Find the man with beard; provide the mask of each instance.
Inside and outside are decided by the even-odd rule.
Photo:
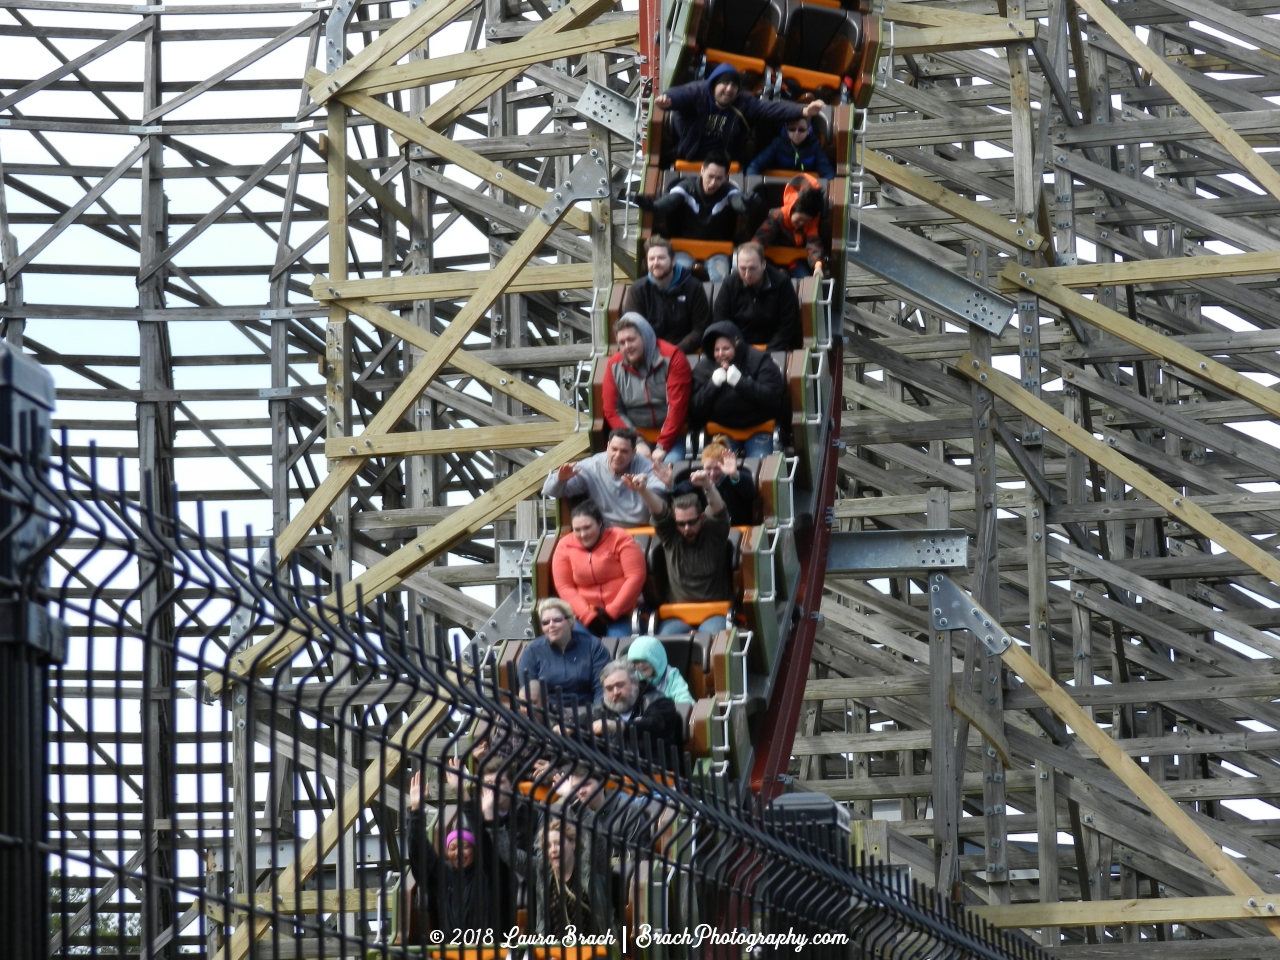
[[[613,737],[623,736],[629,741],[633,734],[642,746],[647,739],[651,745],[663,744],[659,756],[672,747],[681,747],[685,739],[685,725],[672,700],[640,678],[630,661],[616,658],[602,670],[600,676],[604,691],[601,699],[592,709],[592,731],[597,735]]]
[[[677,262],[670,240],[654,235],[645,242],[647,274],[629,287],[623,305],[623,311],[637,313],[647,319],[658,338],[674,344],[684,354],[697,352],[701,346],[703,332],[710,319],[710,304],[702,285],[686,266]]]

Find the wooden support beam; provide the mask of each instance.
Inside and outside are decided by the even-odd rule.
[[[516,376],[464,350],[456,350],[449,360],[449,364],[493,390],[504,393],[534,410],[558,421],[576,423],[578,416],[576,411]],[[340,302],[348,310],[391,334],[428,352],[437,346],[439,337],[376,304],[360,299],[344,299]]]
[[[523,67],[556,59],[633,44],[637,37],[638,18],[628,18],[545,36],[526,38],[514,43],[494,45],[471,51],[367,71],[356,79],[343,93],[354,90],[369,96],[417,86],[422,86],[515,67]]]
[[[895,31],[894,55],[916,55],[950,51],[1003,46],[1009,44],[1030,42],[1036,38],[1037,21],[1020,19],[1014,20],[995,16],[983,18],[987,23],[942,26],[917,29],[908,28]]]
[[[1138,798],[1213,874],[1230,892],[1239,896],[1263,898],[1263,891],[1222,848],[1217,845],[1184,810],[1130,758],[1015,640],[1001,656],[1006,666],[1023,680],[1045,703],[1102,761]],[[1271,934],[1280,939],[1280,918],[1264,920]]]
[[[1021,226],[1002,217],[981,204],[964,197],[917,173],[906,165],[895,163],[883,154],[868,149],[860,142],[858,148],[867,171],[881,181],[886,182],[960,219],[1001,239],[1019,249],[1037,250],[1045,248],[1046,240],[1028,226]]]
[[[494,271],[488,270],[453,270],[428,274],[346,281],[338,286],[322,276],[313,281],[310,291],[317,300],[359,298],[372,303],[401,302],[423,299],[455,300],[470,297],[485,283]],[[569,289],[591,289],[593,277],[592,264],[538,264],[525,267],[513,276],[504,293],[546,292]],[[614,280],[626,280],[626,274],[619,268],[615,268]]]
[[[523,68],[514,67],[492,73],[476,75],[458,82],[454,88],[424,110],[416,120],[431,128],[439,128],[458,119],[480,101],[520,76]],[[525,39],[536,38],[570,30],[587,25],[614,6],[614,0],[577,0],[572,4],[567,4],[529,31]]]
[[[1120,18],[1105,0],[1075,0],[1077,6],[1092,19],[1139,64],[1237,161],[1255,182],[1276,199],[1280,199],[1280,174],[1216,113],[1178,74],[1172,65],[1138,37]]]
[[[341,91],[369,69],[395,62],[415,48],[424,46],[432,35],[451,22],[471,5],[475,0],[434,0],[416,8],[335,70],[314,80],[307,78],[312,85],[309,96],[318,104],[324,104],[328,98]]]
[[[1140,260],[1027,270],[1028,276],[1036,280],[1035,287],[1040,287],[1050,281],[1072,288],[1168,282],[1187,283],[1195,280],[1280,274],[1280,251],[1259,251],[1246,253]],[[1020,270],[1010,265],[999,276],[999,289],[1007,294],[1025,287],[1018,282]]]
[[[1280,582],[1280,559],[1251,539],[1232,529],[1199,506],[1188,497],[1157,479],[1153,474],[1025,391],[1014,381],[971,354],[967,353],[961,357],[956,369],[978,382],[1079,451],[1119,477],[1151,499],[1164,505],[1168,512],[1205,536],[1273,582]]]
[[[309,881],[345,833],[350,830],[365,807],[379,797],[381,788],[396,775],[410,755],[448,714],[451,705],[443,699],[429,697],[421,703],[400,728],[388,740],[378,759],[369,764],[359,782],[343,793],[339,806],[326,817],[316,832],[303,846],[298,859],[288,865],[273,882],[272,893],[291,898]],[[229,944],[228,955],[231,960],[244,960],[253,942],[262,938],[272,926],[270,916],[257,916],[239,926]]]
[[[481,529],[542,486],[549,472],[588,453],[590,449],[590,434],[583,431],[575,433],[551,451],[512,474],[486,494],[475,499],[429,530],[345,584],[340,604],[348,613],[357,609],[357,595],[367,603],[403,582],[407,577],[474,532]],[[236,654],[229,664],[232,677],[258,675],[285,662],[309,642],[309,629],[296,622],[281,627],[267,638]],[[206,683],[212,695],[218,695],[229,681],[220,673],[206,674]],[[334,476],[353,462],[358,466],[360,458],[347,458],[330,476]],[[323,607],[336,607],[340,599],[334,594],[326,598]],[[324,620],[323,608],[317,608],[313,615]]]
[[[1202,923],[1222,920],[1275,919],[1280,909],[1280,897],[1265,894],[1254,897],[1227,896],[1209,897],[1173,897],[1052,903],[1026,903],[1013,905],[968,907],[968,911],[996,927],[1007,928],[1038,928],[1044,926],[1083,926],[1099,924],[1111,925],[1115,924]]]
[[[352,457],[403,456],[521,448],[546,448],[563,441],[573,432],[573,425],[562,422],[549,422],[496,427],[492,426],[420,432],[398,432],[375,437],[366,437],[359,441],[354,438],[329,438],[325,444],[326,457],[336,459]]]
[[[388,210],[405,226],[410,226],[413,220],[407,208],[395,198],[393,192],[368,170],[358,163],[347,163],[347,173],[363,190],[367,192],[384,208]],[[321,155],[327,158],[328,148],[328,137],[323,135],[319,139],[318,144]],[[403,167],[403,161],[397,161],[384,177],[394,177]]]
[[[364,435],[373,436],[390,432],[422,391],[435,377],[493,304],[553,230],[558,219],[549,224],[537,216],[494,270],[489,271],[485,279],[433,347],[408,374],[368,424]],[[277,539],[278,560],[283,563],[311,529],[319,522],[334,500],[354,478],[361,465],[360,459],[346,459],[332,470]]]
[[[480,156],[459,143],[431,129],[424,123],[415,122],[408,116],[366,94],[352,92],[342,94],[341,99],[348,106],[397,134],[405,140],[416,144],[484,179],[496,188],[501,189],[540,209],[548,202],[550,192],[531,183],[500,164]],[[565,223],[577,231],[585,232],[589,229],[586,215],[582,210],[570,209],[564,216]]]

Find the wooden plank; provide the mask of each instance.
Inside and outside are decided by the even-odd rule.
[[[343,92],[357,91],[370,96],[416,86],[422,86],[513,67],[522,67],[555,59],[632,44],[637,39],[638,17],[607,22],[580,29],[538,37],[529,36],[513,43],[493,45],[480,49],[367,71]]]
[[[1068,288],[1090,288],[1101,286],[1152,283],[1163,281],[1189,282],[1193,280],[1252,276],[1266,274],[1280,274],[1280,251],[1262,251],[1232,254],[1168,258],[1046,268],[1024,271],[1036,280],[1036,287],[1052,280]],[[1009,267],[999,275],[999,289],[1003,292],[1015,292],[1021,287],[1016,278],[1020,270]]]
[[[578,416],[576,411],[509,372],[463,349],[458,349],[450,358],[449,365],[463,372],[492,389],[504,393],[536,411],[561,421],[576,422]],[[342,303],[347,309],[384,330],[426,351],[434,349],[439,339],[436,335],[369,301],[343,299]]]
[[[1022,271],[1015,267],[1008,267],[1002,274],[1010,279],[1019,287],[1051,301],[1113,335],[1200,378],[1210,381],[1227,392],[1250,402],[1276,419],[1280,419],[1280,394],[1237,372],[1217,361],[1122,315],[1095,301],[1080,295],[1054,280],[1037,282],[1032,271]],[[1062,374],[1069,379],[1074,374],[1068,369]]]
[[[356,438],[335,437],[325,440],[326,457],[337,459],[350,457],[403,456],[506,449],[550,447],[566,439],[573,430],[574,424],[562,422],[524,424],[517,426],[490,426],[418,432],[398,432],[375,437],[367,437],[357,442]]]
[[[311,85],[310,96],[317,104],[324,104],[328,98],[342,90],[366,71],[379,65],[395,62],[414,48],[424,46],[430,37],[453,20],[470,6],[473,0],[436,0],[421,5],[378,36],[375,40],[333,71],[314,80],[307,78]]]
[[[1255,697],[1280,699],[1280,675],[1264,674],[1256,676],[1224,677],[1208,677],[1192,681],[1147,681],[1064,688],[1065,692],[1076,703],[1088,706],[1108,706],[1152,702],[1170,702]],[[1040,698],[1031,692],[1008,691],[1005,696],[1006,709],[1025,709],[1040,706]]]
[[[920,199],[1017,247],[1031,250],[1042,249],[1047,242],[1036,232],[1007,220],[979,203],[964,197],[913,171],[910,167],[895,162],[860,143],[859,148],[867,171],[883,182],[887,182]]]
[[[1045,703],[1102,761],[1138,798],[1213,874],[1230,892],[1243,897],[1262,897],[1263,891],[1190,817],[1187,813],[1131,759],[1015,640],[1001,655],[1007,667],[1020,677]],[[1280,939],[1280,918],[1265,921],[1271,933]]]
[[[359,298],[372,303],[403,302],[420,299],[459,299],[472,296],[493,275],[491,270],[443,271],[431,274],[347,281],[339,287],[322,277],[312,282],[312,292],[318,301]],[[513,277],[505,293],[528,293],[591,288],[593,276],[591,264],[538,264],[525,267]],[[627,275],[615,267],[615,280],[625,280]]]
[[[573,433],[560,445],[509,476],[485,495],[475,499],[394,553],[367,569],[343,588],[342,607],[352,613],[357,607],[357,595],[367,603],[403,582],[405,578],[475,531],[482,528],[542,486],[549,472],[588,453],[592,444],[589,432]],[[309,642],[308,630],[297,623],[291,623],[235,655],[229,667],[232,677],[261,674],[287,661]],[[206,683],[213,695],[218,695],[228,681],[219,673],[206,674]],[[324,600],[324,609],[338,606],[339,598],[333,593]],[[358,459],[347,458],[329,476],[334,477]],[[318,609],[312,614],[323,621],[325,615]]]
[[[1171,64],[1145,43],[1116,15],[1106,0],[1075,0],[1078,7],[1090,17],[1164,88],[1238,162],[1255,182],[1274,197],[1280,200],[1280,174],[1245,142],[1178,74]]]
[[[804,700],[846,699],[864,699],[928,695],[930,688],[929,676],[916,676],[894,676],[822,679],[809,681],[805,687]]]
[[[310,879],[368,804],[379,797],[381,787],[395,776],[409,755],[450,711],[450,703],[429,697],[420,704],[396,733],[389,738],[378,759],[369,764],[359,782],[343,793],[339,806],[326,817],[316,832],[302,848],[297,860],[289,864],[274,880],[272,892],[288,897],[298,892]],[[256,917],[237,928],[230,942],[228,952],[230,960],[244,960],[253,942],[262,938],[271,928],[271,917]]]
[[[1033,20],[1016,19],[1012,20],[997,16],[983,18],[988,22],[931,27],[917,29],[907,28],[894,31],[894,55],[916,55],[949,51],[1003,46],[1008,44],[1029,42],[1035,38],[1037,23]]]
[[[803,789],[825,794],[838,801],[890,799],[905,797],[930,797],[933,792],[932,775],[913,775],[911,776],[875,777],[864,779],[835,779],[798,781],[798,785]],[[1005,775],[1005,783],[1009,792],[1033,791],[1036,778],[1033,770],[1008,770]],[[984,786],[983,773],[969,773],[964,776],[960,791],[965,795],[981,797]]]
[[[870,518],[888,516],[921,514],[926,513],[928,494],[912,495],[866,497],[838,500],[834,503],[835,518],[852,518],[857,517]],[[1016,511],[1025,507],[1026,498],[1022,492],[1001,490],[997,495],[995,507],[1003,510]],[[952,491],[951,496],[951,508],[953,512],[967,512],[975,509],[975,496],[972,492]]]
[[[1148,471],[1020,388],[1012,379],[990,367],[969,353],[956,365],[959,371],[986,384],[992,391],[1076,449],[1115,474],[1148,497],[1165,505],[1169,513],[1204,535],[1271,581],[1280,583],[1280,559],[1256,543],[1215,518],[1189,498],[1160,481]],[[1068,369],[1063,376],[1070,377]]]
[[[498,163],[480,156],[459,143],[429,128],[426,124],[414,122],[406,115],[368,95],[353,92],[340,96],[344,103],[405,139],[432,151],[439,157],[457,165],[540,210],[550,198],[550,192],[532,183]],[[564,216],[565,224],[581,232],[589,231],[589,222],[584,211],[569,209]]]
[[[522,68],[511,68],[492,73],[477,75],[458,82],[451,90],[425,109],[415,120],[435,130],[454,121],[471,109],[475,104],[520,76]],[[527,37],[540,37],[570,30],[586,25],[614,6],[614,0],[578,0],[573,4],[567,4],[529,31]]]
[[[1219,920],[1276,918],[1280,896],[1245,897],[1233,896],[1212,897],[1173,897],[1052,903],[1027,903],[1004,906],[977,906],[966,909],[994,926],[1004,928],[1037,928],[1043,926],[1083,926],[1099,924],[1144,923],[1200,923]]]

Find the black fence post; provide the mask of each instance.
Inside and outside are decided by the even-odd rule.
[[[48,617],[43,604],[32,603],[22,585],[43,580],[26,569],[30,557],[48,535],[48,523],[41,514],[30,484],[22,482],[33,452],[39,454],[39,470],[47,470],[50,416],[56,395],[52,378],[39,364],[6,344],[0,344],[0,443],[6,462],[0,470],[0,891],[0,939],[12,946],[10,956],[32,958],[47,956],[50,934],[47,841],[47,690],[49,665],[63,658],[64,638],[59,624]]]

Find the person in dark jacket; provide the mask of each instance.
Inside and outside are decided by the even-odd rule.
[[[652,750],[661,742],[668,749],[683,746],[685,739],[685,725],[672,699],[640,678],[631,662],[624,658],[614,660],[605,666],[600,675],[605,695],[592,709],[592,732],[601,736],[623,736],[629,742],[633,735],[643,750],[647,739]],[[662,756],[666,751],[650,755]]]
[[[497,854],[484,830],[473,825],[465,815],[460,816],[444,838],[444,856],[440,855],[426,829],[422,806],[428,792],[428,779],[418,770],[411,780],[407,801],[408,859],[417,884],[416,889],[432,944],[436,933],[443,934],[443,942],[454,942],[454,931],[472,929],[508,929],[514,921],[514,885],[498,861]]]
[[[679,138],[676,148],[676,158],[699,161],[713,151],[723,151],[730,159],[745,163],[749,139],[756,125],[780,123],[802,116],[813,117],[825,108],[823,101],[815,100],[805,105],[783,100],[766,101],[742,92],[739,71],[730,64],[722,64],[714,70],[706,80],[696,80],[672,88],[655,98],[656,106],[674,111]]]
[[[826,206],[826,199],[817,176],[810,174],[799,174],[790,181],[784,190],[782,207],[772,209],[755,234],[754,241],[764,247],[776,247],[806,248],[806,259],[793,262],[790,275],[797,278],[812,275],[827,259],[826,247],[820,236],[820,221]]]
[[[689,418],[695,428],[704,428],[709,424],[741,430],[764,425],[778,416],[785,393],[786,385],[782,373],[771,357],[750,345],[733,322],[721,321],[711,325],[704,336],[702,356],[693,374],[693,393]],[[773,452],[772,427],[756,433],[742,444],[746,456],[763,457]],[[789,290],[789,281],[783,281]]]
[[[736,325],[746,342],[757,345],[765,344],[768,351],[798,350],[802,342],[798,299],[787,272],[766,261],[763,249],[757,242],[741,244],[737,252],[737,270],[723,283],[713,306],[714,322],[731,321]]]
[[[698,174],[684,177],[671,186],[666,195],[657,200],[642,194],[634,198],[638,207],[665,216],[667,232],[673,237],[698,240],[730,242],[736,238],[738,216],[748,209],[739,187],[728,179],[729,160],[722,152],[716,151],[707,155]],[[729,256],[717,253],[706,260],[704,265],[710,280],[718,283],[728,275],[731,265]],[[681,252],[674,255],[675,263],[691,271],[696,260],[689,254]]]
[[[738,464],[734,441],[726,435],[717,435],[703,449],[701,456],[702,469],[710,476],[729,512],[730,526],[749,526],[755,524],[758,491],[750,470]],[[678,497],[687,493],[697,493],[697,488],[689,481],[687,474],[678,480],[673,489],[673,496]],[[634,642],[627,652],[630,657],[635,647]]]
[[[702,284],[684,264],[675,262],[675,254],[668,239],[654,234],[645,243],[648,274],[629,287],[623,305],[623,313],[637,313],[647,320],[659,339],[676,345],[681,352],[687,354],[696,352],[700,347],[704,330],[710,320],[710,304]]]
[[[560,598],[546,598],[539,603],[538,610],[543,633],[528,645],[522,653],[519,662],[520,682],[525,685],[532,679],[542,679],[544,688],[551,697],[549,704],[553,716],[559,709],[554,694],[559,689],[564,708],[587,707],[602,695],[599,672],[610,658],[599,638],[577,625],[570,605]]]
[[[800,117],[785,123],[779,136],[750,162],[745,172],[749,175],[758,175],[775,170],[811,172],[826,180],[834,179],[835,171],[825,150],[807,117]]]

